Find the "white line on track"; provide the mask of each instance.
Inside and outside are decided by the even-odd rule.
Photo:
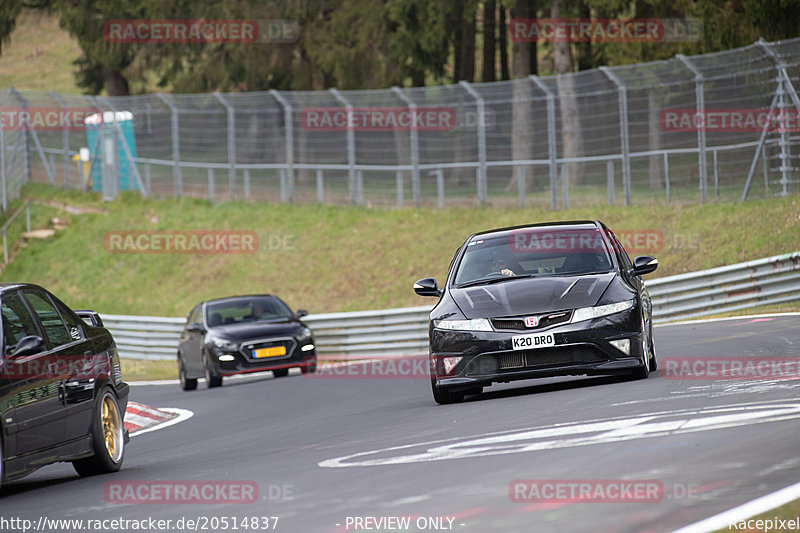
[[[797,483],[739,506],[676,530],[672,533],[706,533],[727,528],[733,523],[738,523],[800,498],[800,483]]]

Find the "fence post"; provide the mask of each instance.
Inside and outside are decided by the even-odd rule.
[[[436,175],[437,193],[437,205],[439,209],[443,209],[445,204],[444,177],[444,173],[442,169],[437,169],[429,172],[429,175]]]
[[[69,121],[65,120],[64,122],[63,135],[63,147],[64,155],[63,159],[64,167],[64,187],[69,190],[70,184],[70,174],[71,162],[69,154]],[[65,115],[68,113],[68,104],[59,93],[51,90],[50,93],[57,102]]]
[[[324,180],[323,173],[322,169],[316,169],[316,183],[317,199],[318,203],[323,204],[324,202]]]
[[[410,153],[412,168],[412,194],[414,205],[419,207],[421,203],[420,190],[419,152],[418,132],[415,127],[409,127],[410,147]],[[408,106],[409,112],[412,118],[416,115],[416,103],[412,100],[398,87],[395,86],[390,89]],[[397,206],[402,208],[402,205]],[[399,178],[402,180],[402,176]]]
[[[5,150],[6,152],[3,124],[4,121],[0,120],[0,186],[2,186],[2,210],[4,213],[7,209],[7,188],[6,173]]]
[[[346,133],[347,152],[349,184],[350,202],[356,205],[357,201],[357,188],[355,168],[356,160],[355,137],[355,132],[353,128],[348,127]],[[353,107],[336,88],[330,88],[329,91],[339,102],[345,106],[348,125],[350,122],[350,118],[353,112]]]
[[[557,176],[558,178],[557,159],[556,125],[555,114],[555,105],[554,96],[552,92],[542,80],[537,75],[530,75],[529,77],[546,96],[547,114],[548,136],[549,177],[550,179],[551,203],[552,209],[557,209]]]
[[[518,186],[518,207],[521,209],[525,207],[526,185],[526,171],[525,166],[516,167],[516,178]]]
[[[669,204],[671,200],[670,180],[669,167],[668,157],[668,153],[665,151],[663,154],[664,165],[665,181],[666,199],[666,203]]]
[[[477,122],[478,154],[478,174],[476,179],[478,204],[482,206],[486,205],[487,201],[488,179],[486,161],[486,135],[485,112],[485,103],[483,97],[466,81],[462,80],[458,83],[476,100]]]
[[[227,113],[227,136],[228,152],[229,174],[229,190],[230,198],[234,199],[236,195],[236,179],[235,146],[235,110],[223,96],[218,92],[213,92],[214,95],[226,109]]]
[[[294,144],[293,121],[292,115],[293,111],[292,105],[289,102],[279,91],[273,89],[268,92],[277,100],[284,110],[284,136],[285,152],[286,168],[288,176],[288,201],[293,203],[294,199],[295,180],[294,173]]]
[[[705,126],[698,128],[698,157],[700,184],[701,202],[707,201],[707,180],[706,157],[706,141]],[[677,54],[677,58],[694,74],[696,94],[697,112],[701,116],[705,117],[704,92],[704,79],[701,73],[689,59],[689,58],[682,54]]]
[[[250,169],[246,168],[243,172],[243,181],[244,197],[245,201],[250,201]]]
[[[563,208],[565,209],[569,208],[569,191],[568,172],[568,168],[567,164],[562,164],[561,169],[561,177],[563,198],[562,200]]]
[[[719,186],[719,178],[718,155],[718,150],[714,149],[712,153],[713,153],[714,182],[715,188],[715,201],[719,201],[720,197]]]
[[[608,199],[609,205],[614,205],[615,199],[614,167],[614,161],[610,158],[607,162],[607,185]]]
[[[170,109],[171,129],[172,155],[173,159],[173,175],[175,192],[178,197],[182,197],[182,173],[180,165],[180,148],[179,125],[179,111],[168,96],[160,92],[155,95]]]
[[[208,183],[208,187],[209,201],[213,204],[215,197],[215,188],[214,171],[213,167],[208,167],[207,173]]]
[[[396,205],[398,209],[402,209],[404,206],[404,200],[403,177],[403,173],[400,169],[395,173],[396,181]]]
[[[782,116],[785,107],[784,94],[788,94],[798,113],[800,113],[800,100],[788,74],[786,70],[786,63],[762,37],[756,43],[775,62],[778,73],[778,83],[777,94],[779,98],[778,106],[781,110]],[[789,128],[782,127],[779,141],[781,148],[782,195],[785,196],[791,191],[791,160],[790,145],[791,141]]]
[[[627,98],[627,88],[618,77],[608,67],[602,66],[598,69],[607,76],[617,88],[618,92],[619,109],[620,117],[620,139],[622,155],[622,165],[623,185],[625,193],[625,201],[626,205],[631,205],[632,201],[631,184],[630,153]]]

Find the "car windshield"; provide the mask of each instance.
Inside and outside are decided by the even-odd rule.
[[[239,299],[208,303],[206,307],[206,320],[209,327],[247,322],[262,321],[271,321],[291,318],[294,314],[281,300],[275,297],[263,296],[265,297],[245,297]]]
[[[607,245],[599,229],[595,228],[566,229],[538,227],[518,229],[498,237],[474,236],[467,245],[467,249],[459,264],[454,280],[455,286],[499,282],[521,277],[571,275],[579,275],[611,271],[612,264]]]

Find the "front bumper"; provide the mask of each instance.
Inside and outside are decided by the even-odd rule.
[[[256,359],[250,358],[237,351],[215,349],[210,350],[209,358],[213,369],[217,375],[224,376],[255,372],[294,368],[314,368],[317,363],[316,348],[304,352],[298,344],[287,355],[262,359]],[[233,357],[233,360],[220,360],[220,357],[227,358],[224,356]]]
[[[560,325],[542,329],[497,331],[488,332],[444,330],[430,327],[431,359],[437,385],[460,389],[469,389],[494,383],[553,376],[627,374],[644,364],[644,348],[641,316],[637,308],[595,319]],[[536,333],[554,334],[555,347],[513,350],[511,337]],[[627,355],[608,342],[620,339],[630,339],[630,350]],[[445,372],[443,357],[458,357],[462,358],[451,372]]]

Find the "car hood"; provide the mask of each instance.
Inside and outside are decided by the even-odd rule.
[[[574,308],[595,306],[604,292],[617,274],[611,273],[576,276],[559,276],[522,279],[464,288],[450,288],[450,294],[467,319],[488,318],[544,313]]]
[[[210,334],[217,335],[233,341],[242,342],[247,340],[278,336],[293,336],[304,326],[299,321],[291,320],[292,321],[270,322],[247,322],[238,324],[224,325],[217,326],[209,330]]]

